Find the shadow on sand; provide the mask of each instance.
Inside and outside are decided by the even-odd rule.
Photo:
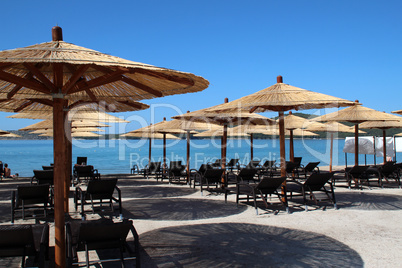
[[[217,224],[189,225],[159,229],[142,234],[140,240],[142,247],[142,267],[364,267],[363,261],[357,252],[340,242],[324,235],[292,229],[241,223],[223,223]]]
[[[226,203],[223,201],[199,199],[171,198],[167,199],[142,199],[128,200],[123,202],[123,213],[126,218],[138,219],[161,220],[197,220],[228,216],[241,213],[248,208],[244,206],[237,208],[236,205],[231,202]]]

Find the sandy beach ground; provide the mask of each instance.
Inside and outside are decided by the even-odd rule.
[[[198,188],[194,189],[189,186],[157,182],[152,178],[148,180],[137,176],[119,175],[119,186],[122,191],[124,217],[133,220],[135,228],[140,236],[142,267],[400,267],[402,262],[401,248],[402,244],[402,191],[395,183],[385,184],[385,188],[374,187],[370,190],[366,187],[362,190],[348,189],[344,183],[337,184],[335,191],[339,210],[335,210],[330,203],[324,203],[319,208],[312,203],[306,213],[301,199],[295,198],[289,204],[292,213],[287,214],[275,196],[271,198],[272,204],[267,211],[261,203],[258,216],[251,203],[236,205],[235,195],[228,195],[228,203],[224,203],[224,196],[220,194],[201,194]],[[10,204],[7,195],[15,186],[15,181],[1,181],[0,194],[1,224],[10,224],[9,212]],[[0,266],[18,267],[20,260],[0,259]],[[109,217],[108,212],[88,213],[88,219],[96,219],[101,216]],[[72,199],[70,199],[71,218],[79,219],[79,214],[74,211]],[[54,232],[52,227],[50,245],[54,246]],[[16,223],[33,223],[33,220],[17,220]],[[101,266],[97,265],[92,267],[116,267],[116,263]],[[19,178],[18,182],[23,184],[29,181]],[[129,262],[129,267],[134,266],[133,262]],[[96,258],[97,254],[93,252],[92,257]]]

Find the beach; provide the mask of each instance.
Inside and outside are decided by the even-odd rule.
[[[252,203],[236,205],[235,194],[229,195],[226,204],[222,194],[201,194],[198,187],[194,189],[189,186],[157,182],[153,178],[145,179],[140,176],[117,174],[103,177],[118,177],[118,185],[122,192],[124,217],[132,220],[140,238],[142,267],[399,267],[402,260],[400,249],[402,242],[402,230],[399,225],[402,220],[402,191],[394,184],[385,184],[384,188],[374,187],[370,190],[366,186],[363,190],[349,189],[342,183],[337,184],[335,190],[338,207],[337,211],[330,203],[320,207],[311,204],[307,213],[300,199],[295,198],[289,204],[292,213],[287,213],[281,205],[271,205],[267,211],[262,205],[257,216]],[[18,178],[17,181],[5,180],[1,182],[1,224],[9,224],[9,202],[7,196],[17,183],[22,184],[28,183],[28,179]],[[87,219],[97,219],[102,216],[112,216],[118,221],[116,213],[109,214],[88,213]],[[80,220],[80,215],[75,210],[70,197],[70,215],[72,220]],[[19,259],[6,264],[4,259],[0,259],[0,266],[18,267]],[[54,246],[53,222],[50,222],[51,228],[50,246]],[[20,219],[15,223],[33,223],[32,218],[24,221]],[[272,197],[272,203],[278,203],[276,197]],[[111,264],[96,267],[116,267]],[[97,257],[96,253],[92,253],[92,257]]]

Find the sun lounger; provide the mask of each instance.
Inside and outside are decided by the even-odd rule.
[[[308,200],[307,196],[314,200],[315,204],[318,205],[318,200],[313,192],[322,192],[327,196],[327,200],[331,201],[336,209],[337,208],[334,190],[332,184],[331,179],[334,173],[333,172],[329,173],[312,173],[303,184],[299,182],[294,180],[287,182],[286,187],[287,192],[289,192],[291,197],[298,195],[303,197],[304,204],[305,206],[305,210],[308,211],[307,204]],[[326,188],[326,185],[329,186],[329,189]]]
[[[119,210],[120,218],[122,218],[122,209],[121,192],[117,185],[117,179],[115,178],[113,179],[109,179],[95,180],[89,181],[86,190],[81,188],[82,187],[77,186],[74,193],[74,199],[75,209],[76,211],[79,205],[81,208],[81,215],[84,220],[85,218],[85,213],[84,206],[89,203],[92,208],[92,212],[95,213],[95,205],[99,205],[102,209],[106,203],[109,206],[112,212],[114,211],[114,207],[113,202],[117,203]],[[115,196],[115,192],[117,192],[117,197]]]
[[[121,222],[114,222],[111,220],[100,220],[96,221],[82,221],[77,228],[71,223],[66,223],[66,233],[67,253],[68,265],[81,266],[85,264],[87,268],[94,264],[98,267],[99,263],[110,262],[121,262],[121,266],[125,268],[125,261],[135,259],[136,261],[136,267],[140,267],[139,237],[135,229],[131,220],[125,220]],[[105,259],[96,259],[91,261],[89,251],[92,250],[114,250],[119,252],[111,258]],[[134,251],[129,245],[127,239],[130,230],[134,240]],[[78,258],[78,251],[85,251],[85,262],[80,262]]]
[[[238,204],[240,200],[247,200],[248,203],[251,196],[253,198],[254,206],[256,210],[258,216],[257,198],[261,198],[263,202],[265,207],[268,208],[267,196],[272,194],[277,196],[282,204],[284,205],[287,212],[289,211],[288,207],[286,194],[281,194],[280,189],[282,184],[286,179],[286,177],[273,177],[264,176],[259,183],[250,183],[240,182],[237,184],[236,195],[236,203]],[[228,194],[228,192],[225,193]]]
[[[31,265],[39,267],[45,267],[45,260],[49,258],[49,224],[14,224],[12,225],[0,225],[0,258],[5,257],[22,257],[21,263],[21,267],[25,267],[26,263],[26,257],[31,256],[35,257]]]

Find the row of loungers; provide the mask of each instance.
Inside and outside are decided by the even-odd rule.
[[[66,235],[67,263],[68,267],[85,265],[88,267],[93,264],[114,261],[120,261],[123,268],[126,261],[135,259],[136,263],[136,267],[140,267],[139,236],[131,220],[116,221],[105,219],[100,220],[72,222],[66,222]],[[0,257],[21,257],[21,267],[50,267],[49,260],[49,223],[42,224],[22,224],[0,225]],[[114,258],[96,260],[90,261],[89,250],[105,249],[118,251],[118,253],[113,254]],[[85,251],[85,262],[79,262],[78,255],[78,251]],[[128,238],[133,242],[129,243]],[[131,237],[128,236],[131,231]]]

